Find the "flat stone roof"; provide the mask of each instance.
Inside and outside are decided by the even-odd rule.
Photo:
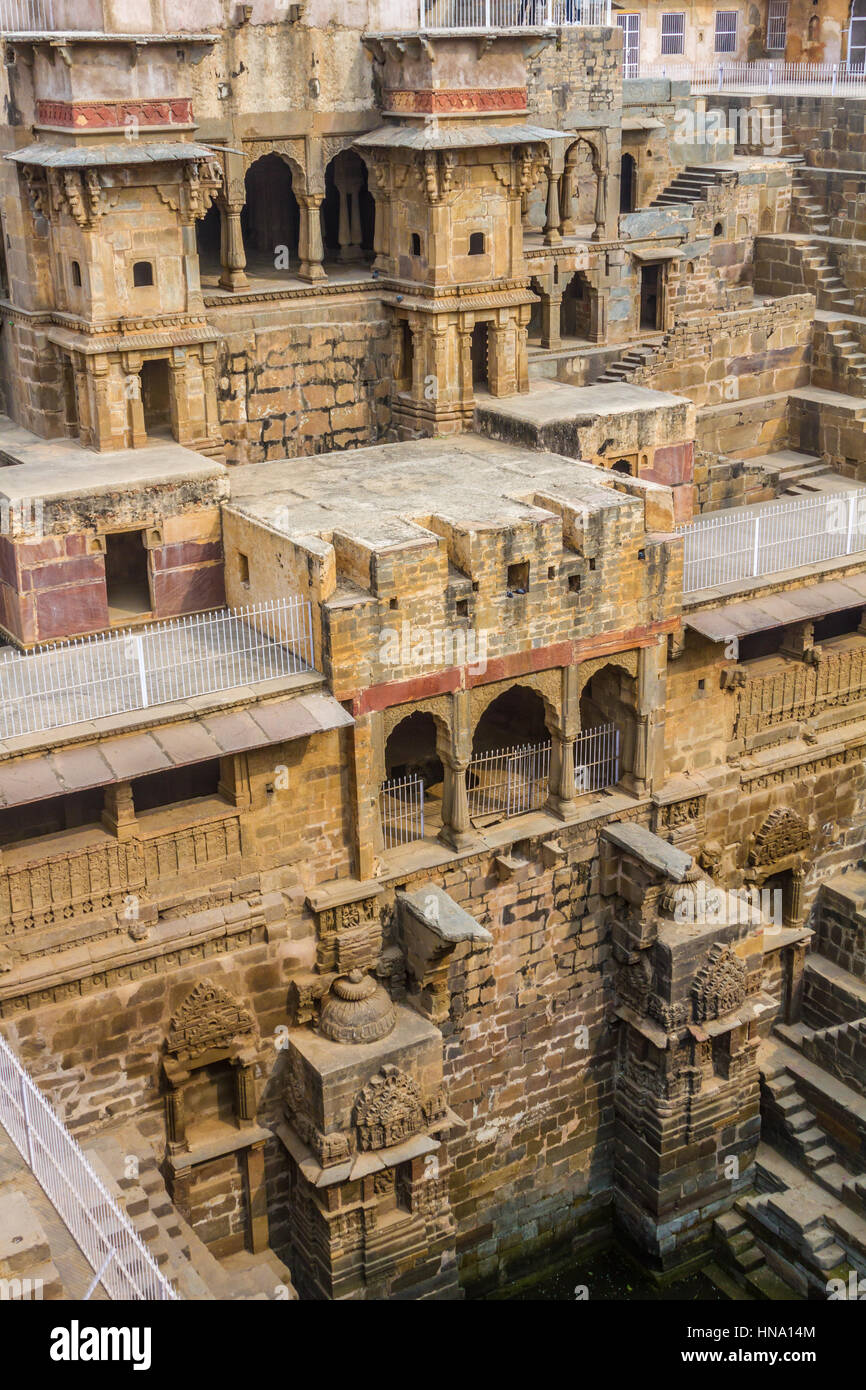
[[[72,440],[42,438],[17,425],[5,416],[0,416],[0,498],[13,503],[33,499],[91,496],[103,492],[116,492],[176,481],[205,482],[221,477],[227,480],[223,495],[228,495],[228,469],[221,463],[171,441],[160,441],[135,449],[101,452],[87,449]]]
[[[627,383],[607,383],[578,387],[555,381],[531,381],[529,392],[501,398],[476,390],[476,409],[539,426],[569,421],[589,420],[600,417],[672,408],[688,408],[691,403],[687,397]]]
[[[522,521],[536,521],[551,512],[532,500],[533,494],[546,494],[567,506],[595,511],[604,508],[644,504],[616,488],[607,470],[559,455],[501,443],[471,433],[442,439],[420,440],[249,465],[232,471],[230,509],[290,536],[316,536],[328,539],[338,530],[375,547],[415,542],[429,535],[428,519],[436,515],[459,529],[498,528]]]

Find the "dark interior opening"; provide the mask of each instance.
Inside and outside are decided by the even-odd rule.
[[[220,758],[183,767],[168,769],[136,779],[132,783],[133,798],[136,814],[205,797],[213,797],[219,794],[220,771],[221,767]]]
[[[529,687],[514,686],[494,700],[481,717],[473,736],[473,751],[475,755],[524,744],[536,745],[549,741],[550,735],[546,725],[544,701],[540,695]]]
[[[660,325],[660,268],[658,264],[644,265],[641,269],[640,314],[640,327],[647,329],[658,329]]]
[[[472,378],[474,386],[487,387],[489,383],[488,370],[488,322],[475,323],[472,331],[471,346]]]
[[[100,826],[105,793],[101,786],[64,796],[53,797],[26,805],[0,809],[0,845],[10,845],[41,836],[54,834],[71,829]]]
[[[153,266],[151,262],[147,261],[139,261],[134,264],[133,269],[133,283],[135,287],[145,287],[152,286],[154,282]]]
[[[197,249],[201,269],[218,271],[221,265],[222,219],[219,207],[214,203],[203,218],[199,219],[195,224]]]
[[[426,789],[442,783],[444,776],[443,766],[437,752],[437,732],[434,717],[426,712],[418,711],[404,719],[397,725],[388,738],[385,751],[386,778],[398,778],[412,775],[422,777]]]
[[[141,371],[141,395],[145,429],[148,436],[172,437],[169,365],[165,359],[143,361]]]
[[[247,172],[245,180],[246,199],[241,218],[242,233],[247,259],[267,259],[271,266],[275,266],[279,247],[286,246],[289,258],[297,257],[299,241],[300,214],[297,200],[292,185],[292,174],[288,164],[277,154],[268,154],[256,161]]]
[[[620,195],[620,213],[629,213],[635,210],[636,188],[636,163],[632,154],[624,153],[621,160]]]
[[[864,608],[857,607],[826,615],[815,620],[813,630],[813,639],[816,644],[831,639],[856,632],[864,614]]]
[[[109,616],[112,622],[121,622],[128,617],[152,611],[148,572],[148,553],[144,544],[144,534],[140,531],[110,534],[106,536],[105,572]]]

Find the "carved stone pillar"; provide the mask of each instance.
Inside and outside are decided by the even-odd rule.
[[[574,165],[567,165],[563,173],[561,188],[561,232],[564,237],[575,236],[576,226],[574,217],[575,187],[575,170]]]
[[[805,878],[805,870],[801,867],[792,870],[791,879],[790,906],[790,926],[797,926],[801,924],[803,916],[803,893]]]
[[[135,834],[136,820],[132,789],[130,782],[123,782],[105,787],[104,804],[101,819],[105,828],[115,834],[119,840],[128,840]]]
[[[558,348],[561,344],[561,311],[562,293],[543,293],[541,311],[542,318],[541,333],[541,346],[545,348]]]
[[[165,1063],[164,1068],[168,1085],[165,1095],[165,1113],[167,1137],[167,1147],[170,1154],[188,1151],[184,1095],[184,1085],[190,1076],[188,1072]]]
[[[241,1126],[251,1124],[255,1119],[257,1100],[255,1082],[255,1068],[253,1063],[239,1063],[235,1070],[236,1113]]]
[[[592,240],[604,240],[606,236],[607,206],[607,195],[608,179],[606,173],[600,172],[597,181],[595,215],[595,229]]]
[[[559,191],[560,177],[551,173],[548,179],[548,186],[544,235],[544,244],[553,245],[561,242],[560,219],[560,206]]]
[[[243,203],[227,203],[220,208],[222,226],[221,249],[221,271],[219,282],[221,287],[234,291],[239,291],[247,288],[249,283],[245,271],[246,261],[241,222]]]
[[[130,448],[142,447],[148,443],[144,417],[140,371],[140,363],[139,370],[133,370],[125,378],[124,391],[127,402]],[[107,385],[103,378],[96,382],[98,433],[94,443],[97,448],[110,448],[113,444],[106,442],[102,434],[103,400]]]
[[[568,819],[575,812],[575,798],[585,789],[576,785],[575,772],[575,747],[579,721],[579,694],[578,681],[579,669],[576,665],[563,668],[561,687],[561,705],[559,717],[559,726],[551,729],[552,743],[548,806],[553,813],[562,819]]]
[[[472,751],[471,708],[470,692],[462,691],[452,696],[451,744],[448,748],[440,747],[439,752],[445,773],[443,791],[443,824],[439,838],[443,843],[456,850],[462,850],[477,843],[478,837],[471,824],[466,777]]]
[[[453,849],[460,850],[473,843],[475,838],[470,819],[466,775],[470,761],[469,757],[457,757],[452,754],[444,758],[443,813],[443,824],[439,839]]]
[[[804,972],[807,942],[796,942],[784,948],[782,952],[784,1019],[785,1023],[791,1025],[798,1023],[801,1018],[804,987]]]
[[[298,198],[300,209],[300,233],[299,244],[300,260],[299,277],[309,282],[319,281],[327,277],[323,267],[324,249],[321,228],[321,216],[320,211],[324,196],[317,194],[300,194]]]

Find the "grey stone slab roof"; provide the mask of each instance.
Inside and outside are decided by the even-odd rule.
[[[458,126],[443,126],[437,120],[417,126],[388,125],[379,127],[354,141],[356,146],[367,147],[405,148],[419,151],[537,143],[564,137],[562,132],[528,125],[492,125],[468,123]]]
[[[601,828],[601,836],[613,843],[620,849],[632,854],[665,876],[677,882],[683,881],[693,862],[692,856],[662,840],[644,826],[630,823],[613,823]]]
[[[18,760],[0,768],[0,806],[9,807],[120,781],[174,767],[179,767],[351,725],[355,721],[332,696],[324,692],[314,691],[223,713],[219,712],[184,724],[103,739],[97,744],[69,748]]]
[[[175,141],[152,142],[132,141],[122,138],[111,144],[76,146],[53,146],[42,143],[33,144],[13,151],[4,156],[9,161],[23,165],[33,165],[49,168],[72,168],[187,161],[195,159],[213,159],[215,150],[200,143]]]
[[[853,574],[839,580],[832,580],[783,593],[762,595],[754,600],[726,604],[684,615],[685,624],[714,642],[727,642],[734,636],[741,636],[859,606],[866,602],[866,574]]]

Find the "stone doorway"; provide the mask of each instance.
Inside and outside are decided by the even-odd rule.
[[[149,578],[148,553],[144,545],[144,534],[140,531],[112,533],[106,536],[105,571],[109,619],[112,624],[124,623],[130,618],[150,613],[152,609]]]
[[[657,330],[661,327],[661,267],[657,264],[641,266],[640,301],[640,329]]]
[[[489,368],[488,364],[489,346],[488,342],[489,332],[489,326],[487,322],[474,324],[471,341],[471,358],[473,387],[480,387],[486,390],[489,389]]]
[[[632,154],[624,153],[621,159],[620,188],[620,213],[629,213],[635,210],[636,202],[637,170],[636,162]]]
[[[141,369],[141,393],[145,432],[148,437],[172,437],[172,420],[169,366],[167,359],[156,359],[143,362]]]

